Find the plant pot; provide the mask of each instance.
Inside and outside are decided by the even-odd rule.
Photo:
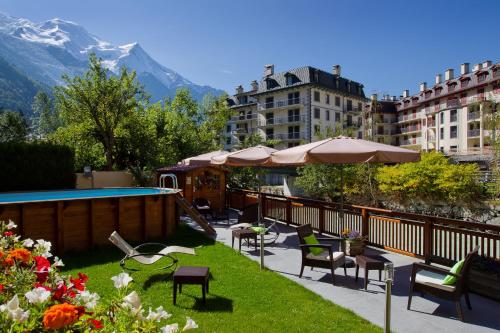
[[[364,242],[360,240],[346,240],[346,241],[342,243],[346,245],[344,250],[345,254],[349,256],[353,256],[360,255],[364,253]]]
[[[469,274],[469,291],[492,299],[500,301],[500,275],[496,273],[492,272],[490,273],[471,269]]]

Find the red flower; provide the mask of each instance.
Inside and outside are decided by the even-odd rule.
[[[48,291],[51,291],[52,289],[50,287],[46,286],[39,282],[37,282],[34,284],[34,288],[43,288]]]
[[[85,289],[85,284],[88,280],[88,276],[82,273],[78,273],[78,277],[80,278],[74,278],[70,277],[70,282],[72,283],[74,288],[80,291],[84,291]]]
[[[2,284],[0,284],[0,293],[3,292],[4,288],[4,285]]]
[[[57,300],[57,301],[61,300],[66,293],[67,292],[67,288],[65,284],[66,283],[61,283],[54,289],[54,293],[52,297],[53,300]]]
[[[5,231],[4,234],[4,236],[8,237],[13,235],[14,233],[11,231]]]
[[[90,322],[94,329],[102,329],[104,327],[101,321],[93,319],[91,319],[91,318],[87,320]]]
[[[48,277],[48,273],[50,268],[50,262],[45,257],[39,256],[35,256],[34,259],[36,266],[36,268],[35,273],[37,277],[37,281],[40,283],[45,283]]]

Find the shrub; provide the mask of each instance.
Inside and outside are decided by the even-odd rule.
[[[74,164],[74,155],[70,148],[64,146],[45,143],[0,143],[0,156],[2,156],[2,161],[0,164],[0,191],[46,190],[49,189],[57,189],[74,188],[75,183]]]

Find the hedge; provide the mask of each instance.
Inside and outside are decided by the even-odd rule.
[[[61,189],[75,188],[74,158],[74,154],[72,150],[65,146],[57,145],[46,143],[10,143],[0,143],[0,191],[17,191],[38,190]]]

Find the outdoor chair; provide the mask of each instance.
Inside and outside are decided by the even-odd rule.
[[[127,242],[115,231],[108,237],[111,242],[125,253],[125,257],[120,260],[120,266],[125,267],[125,260],[132,259],[142,264],[147,265],[153,264],[162,258],[167,257],[173,262],[162,269],[167,269],[177,264],[178,260],[174,255],[177,253],[195,255],[194,249],[180,246],[166,246],[160,243],[146,243],[133,247]],[[139,252],[140,249],[145,247],[153,246],[163,248],[157,252]]]
[[[203,215],[204,215],[206,219],[209,213],[212,218],[214,218],[213,212],[210,201],[209,200],[205,198],[199,197],[200,198],[195,198],[193,201],[193,205],[199,213]]]
[[[466,257],[460,273],[454,274],[447,269],[422,263],[414,263],[412,269],[407,309],[410,310],[413,292],[421,292],[422,296],[427,293],[439,298],[449,300],[455,303],[458,316],[461,321],[464,320],[460,301],[463,294],[468,308],[472,310],[468,292],[468,282],[471,265],[474,260],[478,255],[479,246],[476,246]],[[456,277],[455,283],[451,285],[443,284],[443,281],[447,275]]]
[[[260,234],[262,230],[261,228],[264,228],[264,242],[268,245],[274,243],[278,238],[280,234],[277,224],[278,218],[277,218],[269,225],[264,225],[263,227],[258,225],[259,217],[258,213],[259,209],[259,203],[246,206],[238,216],[238,223],[231,226],[231,229],[251,229],[259,234]],[[262,223],[264,223],[264,219],[262,219]]]
[[[335,277],[334,270],[343,265],[345,275],[347,275],[345,256],[344,252],[341,251],[341,244],[339,243],[338,251],[333,250],[333,244],[307,244],[305,238],[307,238],[314,234],[310,223],[296,228],[299,240],[299,244],[302,255],[302,262],[299,277],[302,277],[305,265],[313,268],[325,268],[331,270],[332,280],[332,284],[335,284]],[[326,237],[318,237],[315,239],[319,242],[332,241],[338,241],[340,240]],[[315,254],[313,249],[319,249],[323,251]]]

